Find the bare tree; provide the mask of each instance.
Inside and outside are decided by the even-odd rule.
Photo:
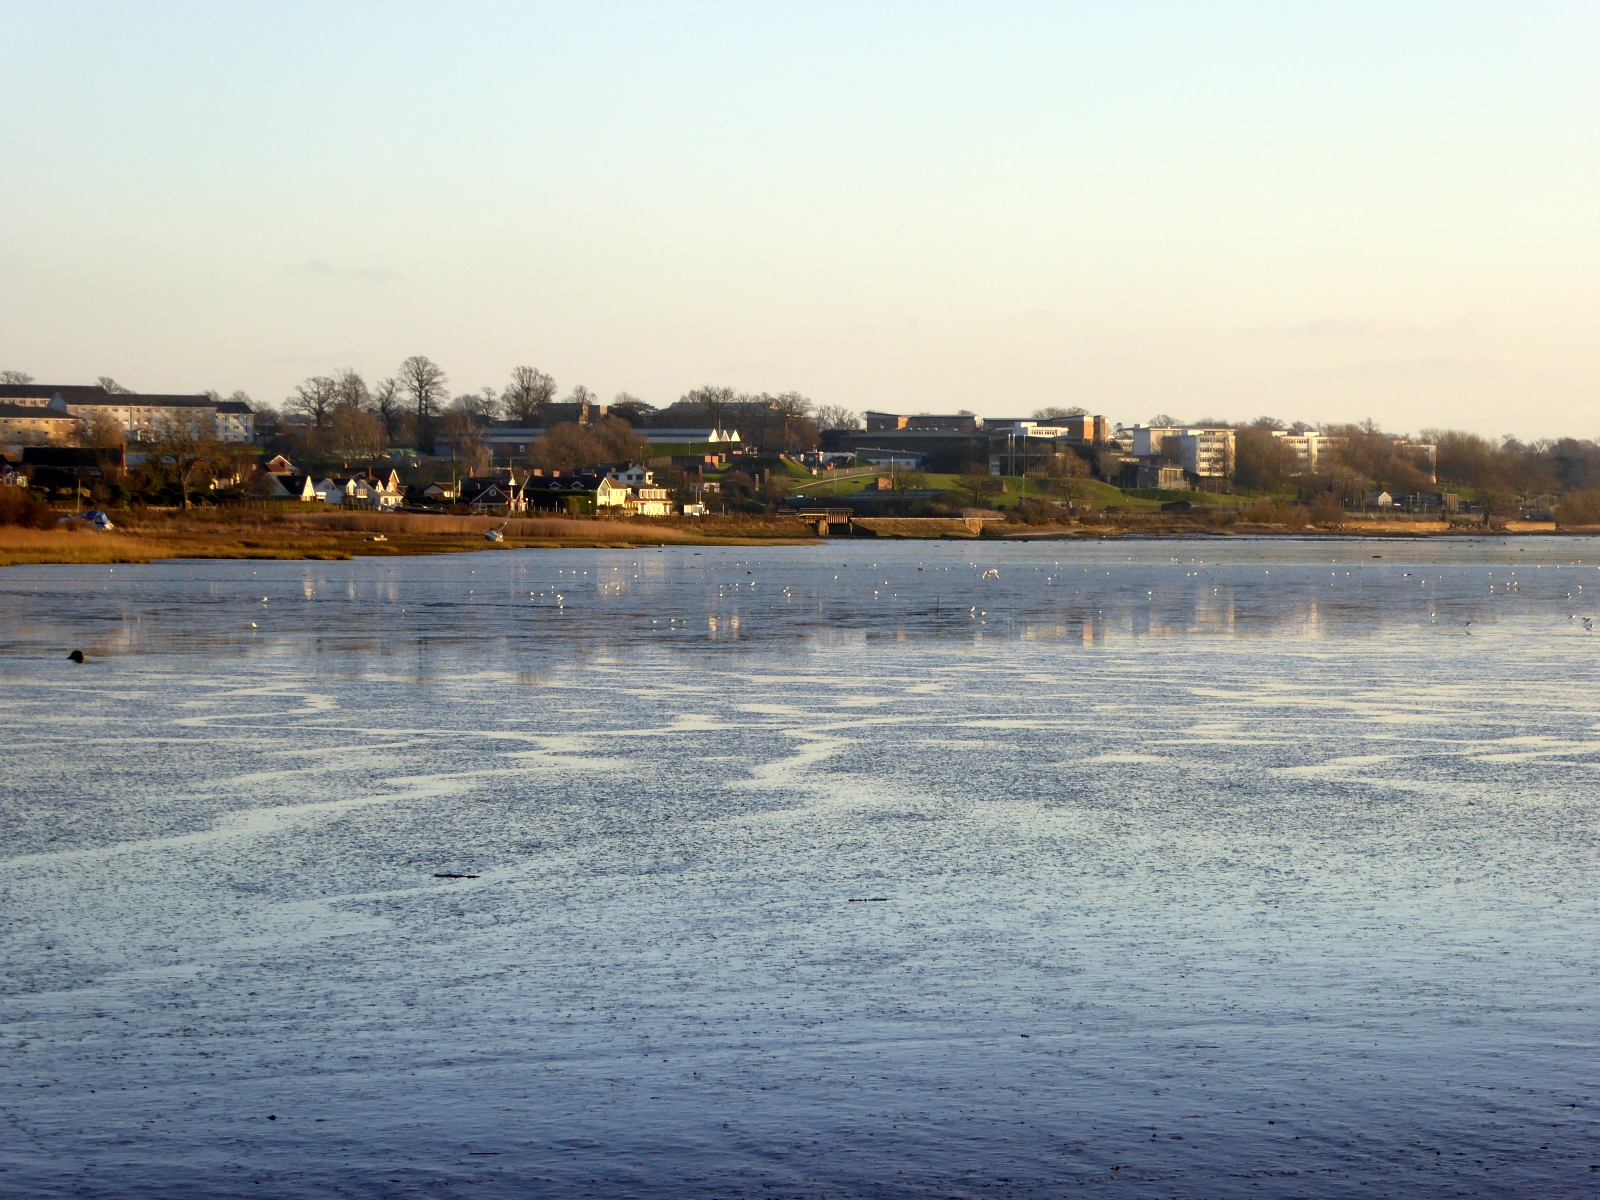
[[[781,428],[781,419],[777,418],[776,397],[764,392],[757,394],[739,393],[723,409],[718,424],[725,428],[736,427],[741,431],[743,441],[746,445],[764,449],[772,442],[771,431],[774,427]]]
[[[363,410],[370,406],[371,396],[362,375],[352,368],[344,368],[334,378],[334,388],[333,407],[337,410],[352,412]]]
[[[403,413],[403,409],[399,394],[399,382],[393,377],[387,377],[376,382],[371,392],[373,409],[383,426],[385,445],[394,445],[398,439]]]
[[[338,395],[339,384],[333,377],[317,376],[306,379],[285,402],[285,407],[288,411],[306,416],[316,430],[323,430],[327,426]]]
[[[634,426],[647,423],[656,411],[655,407],[647,402],[623,390],[616,394],[609,407],[609,414],[627,421]]]
[[[1235,434],[1235,478],[1242,488],[1273,491],[1283,488],[1300,470],[1299,455],[1284,439],[1272,436],[1275,426],[1264,425],[1259,420],[1253,425],[1241,428]]]
[[[1088,415],[1086,409],[1080,406],[1061,407],[1057,406],[1046,406],[1034,411],[1032,418],[1039,421],[1056,421],[1071,417]]]
[[[117,394],[134,394],[132,389],[125,387],[110,377],[101,376],[97,378],[97,382],[102,389],[108,393]]]
[[[101,448],[111,448],[124,446],[126,439],[126,433],[121,422],[108,410],[103,408],[95,408],[84,422],[83,442],[85,446]]]
[[[482,424],[494,420],[498,415],[500,408],[500,400],[494,389],[486,386],[477,392],[466,392],[459,395],[453,403],[452,407],[469,413]]]
[[[567,398],[566,403],[576,405],[578,409],[578,424],[586,426],[590,423],[592,410],[596,406],[597,396],[592,391],[582,384],[577,384]]]
[[[574,422],[564,422],[551,427],[534,442],[531,455],[536,465],[546,470],[563,471],[598,463],[603,452],[590,432]]]
[[[819,428],[829,430],[858,430],[861,424],[859,416],[853,411],[839,405],[822,405],[817,408],[815,418]]]
[[[1086,499],[1091,493],[1090,481],[1094,473],[1093,464],[1070,449],[1047,456],[1042,465],[1029,471],[1029,475],[1042,480],[1046,491],[1055,491],[1073,504]]]
[[[814,405],[810,399],[797,392],[792,391],[781,394],[772,400],[772,410],[782,426],[781,442],[783,449],[787,451],[814,447],[816,443],[816,428],[810,418]]]
[[[705,421],[713,427],[721,427],[726,411],[740,399],[734,388],[711,385],[704,385],[685,394],[679,402],[692,405]]]
[[[480,474],[490,466],[491,454],[482,437],[481,425],[471,406],[461,402],[474,394],[469,393],[467,397],[458,398],[444,414],[441,423],[441,431],[450,445],[453,457],[468,474]]]
[[[371,458],[381,453],[385,443],[382,421],[375,413],[360,408],[341,406],[335,408],[330,418],[329,427],[331,447],[342,455]]]
[[[34,382],[34,377],[26,372],[11,370],[2,370],[0,374],[0,385],[26,385]]]
[[[987,497],[994,492],[999,490],[1000,482],[989,475],[987,467],[977,462],[969,465],[965,473],[954,480],[955,490],[969,500],[972,506],[983,506]]]
[[[547,407],[556,396],[557,388],[553,377],[530,366],[517,366],[511,371],[511,382],[504,390],[501,398],[509,418],[520,423],[543,423]]]
[[[281,416],[278,409],[268,404],[250,401],[254,412],[254,424],[258,440],[264,441],[277,436],[281,430]],[[243,396],[243,392],[236,392],[235,396]]]
[[[226,447],[215,439],[211,418],[196,410],[176,410],[164,416],[157,428],[158,440],[153,452],[162,463],[170,459],[181,489],[184,509],[192,507],[189,497],[193,483],[201,469],[227,452]]]
[[[431,443],[431,422],[448,398],[446,386],[448,379],[443,369],[425,356],[412,356],[402,363],[398,376],[401,388],[412,399],[415,413],[415,435],[418,450],[426,453]]]
[[[647,440],[634,433],[632,427],[624,420],[609,415],[590,426],[590,431],[604,461],[611,462],[639,461],[649,456],[650,448]]]

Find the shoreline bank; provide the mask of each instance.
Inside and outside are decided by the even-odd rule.
[[[106,533],[75,526],[41,530],[0,526],[0,565],[134,563],[171,559],[320,560],[458,553],[500,549],[631,548],[648,545],[737,546],[816,544],[841,540],[967,540],[1002,541],[1205,538],[1245,536],[1415,538],[1592,534],[1595,527],[1560,529],[1550,522],[1515,522],[1489,529],[1438,523],[1354,522],[1333,528],[1262,524],[1239,521],[1223,526],[1188,520],[1112,520],[1105,523],[1035,526],[955,518],[864,518],[852,532],[823,537],[807,524],[787,516],[698,518],[694,525],[582,518],[510,518],[371,513],[270,514],[252,513],[112,514],[118,528]],[[485,540],[489,529],[503,529],[503,542]]]

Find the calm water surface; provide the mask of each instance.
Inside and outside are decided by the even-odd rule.
[[[1017,545],[838,542],[795,548],[521,552],[347,562],[12,568],[0,573],[6,755],[0,777],[0,1194],[35,1196],[1025,1196],[1104,1191],[1124,1196],[1594,1196],[1600,1189],[1600,998],[1597,690],[1600,542],[1527,538],[1474,541],[1205,540]]]

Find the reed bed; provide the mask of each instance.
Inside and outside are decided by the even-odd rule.
[[[63,528],[42,530],[5,526],[0,528],[0,566],[49,563],[82,564],[146,562],[171,555],[170,543],[162,539]]]
[[[320,529],[387,534],[474,536],[481,538],[491,528],[502,529],[507,539],[637,542],[680,542],[701,540],[689,533],[675,528],[619,520],[558,518],[507,518],[488,516],[360,512],[331,512],[296,515],[288,519]]]
[[[672,524],[603,519],[521,517],[508,519],[485,516],[360,512],[277,512],[243,509],[145,510],[112,513],[117,527],[112,533],[65,527],[41,530],[0,525],[0,566],[37,563],[117,563],[182,558],[277,559],[343,559],[355,556],[390,556],[481,551],[496,548],[575,546],[584,547],[672,544],[767,543],[805,539],[810,532],[792,521],[737,517],[674,528]],[[488,543],[483,536],[491,528],[503,528],[505,542]]]

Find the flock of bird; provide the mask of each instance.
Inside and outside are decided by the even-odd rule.
[[[1445,584],[1445,575],[1439,574],[1432,578],[1417,578],[1420,572],[1406,571],[1400,576],[1406,580],[1417,579],[1417,587],[1429,590],[1428,615],[1431,621],[1439,619],[1442,599],[1456,604],[1463,598],[1460,592],[1451,595],[1452,589]],[[1487,571],[1485,586],[1487,595],[1498,597],[1519,597],[1525,594],[1524,579],[1518,578],[1516,568],[1497,578],[1495,568]],[[1195,568],[1184,572],[1183,578],[1187,580],[1208,576],[1217,583],[1210,590],[1215,593],[1230,582],[1236,585],[1240,580],[1218,575],[1222,571],[1230,571],[1230,565],[1191,559],[1187,565]],[[953,570],[959,575],[963,566],[974,573],[979,584],[991,581],[999,583],[1002,577],[1000,568],[969,560],[964,563],[957,562],[950,565],[932,565],[931,570],[946,572]],[[1070,575],[1075,564],[1056,562],[1050,564],[1016,563],[1014,567],[1025,571],[1029,567],[1044,574],[1043,582],[1045,586],[1057,585]],[[1348,580],[1358,586],[1371,587],[1376,581],[1366,574],[1367,562],[1353,561],[1342,573],[1337,569],[1330,571],[1330,586],[1336,586],[1343,580]],[[882,600],[891,586],[890,578],[874,577],[871,583],[873,600]],[[1109,578],[1113,571],[1100,569],[1107,565],[1103,561],[1080,566],[1082,573]],[[1569,611],[1567,622],[1579,622],[1586,633],[1594,632],[1594,618]],[[1583,585],[1574,583],[1563,595],[1568,602],[1580,601],[1583,595]],[[975,604],[968,607],[968,616],[981,621],[989,615],[988,611]],[[1474,619],[1462,619],[1457,627],[1469,636],[1479,623]],[[785,586],[781,594],[785,600],[795,599],[794,586]],[[1138,593],[1153,598],[1156,594],[1155,588],[1139,588]],[[926,574],[930,569],[929,563],[916,564],[915,572]],[[1264,580],[1272,576],[1272,567],[1262,567],[1260,577]],[[718,598],[730,598],[726,585],[719,585]],[[1586,564],[1575,562],[1564,565],[1581,569],[1589,569]],[[1183,560],[1169,556],[1169,563],[1183,565]],[[1231,564],[1231,573],[1235,575],[1243,564]],[[903,599],[901,590],[892,592],[893,599]],[[869,569],[875,571],[881,570],[878,563],[871,563]],[[1534,570],[1543,570],[1548,564],[1534,564]],[[1472,572],[1470,566],[1460,572],[1464,577]],[[839,581],[842,575],[832,574],[832,581]],[[851,564],[842,563],[838,565],[842,571]],[[1280,571],[1280,578],[1289,572]],[[739,585],[734,584],[735,596]],[[1342,565],[1335,559],[1335,567]],[[1287,587],[1296,586],[1292,581]],[[1382,555],[1373,555],[1374,560]]]
[[[779,564],[772,562],[723,561],[695,564],[686,560],[684,569],[695,570],[715,588],[715,599],[719,607],[723,602],[770,597],[787,604],[802,598],[795,590],[801,583],[783,583],[766,575]],[[581,595],[594,587],[602,595],[623,595],[629,574],[634,582],[641,580],[639,561],[608,567],[591,563],[589,569],[562,566],[556,569],[557,580],[525,593],[529,602],[565,613],[573,602],[574,588]],[[1114,572],[1103,559],[1082,563],[1038,563],[1017,561],[1008,570],[1008,574],[1022,571],[1024,589],[1029,568],[1043,575],[1043,585],[1052,588],[1068,582],[1077,573],[1109,581]],[[1221,563],[1195,559],[1185,561],[1169,556],[1168,563],[1193,568],[1183,571],[1183,580],[1205,580],[1214,595],[1224,586],[1238,587],[1245,582],[1240,572],[1252,570],[1246,563]],[[1499,598],[1522,597],[1529,576],[1528,565],[1538,572],[1551,565],[1556,572],[1566,567],[1581,570],[1600,568],[1576,561],[1566,564],[1523,564],[1522,578],[1514,567],[1504,574],[1502,566],[1487,570],[1484,585],[1487,596]],[[903,595],[908,584],[894,585],[888,564],[858,562],[850,575],[859,577],[862,566],[873,572],[866,582],[874,600],[881,601],[886,595],[897,600],[932,593],[936,602],[942,587],[931,579]],[[1442,599],[1458,606],[1468,593],[1447,584],[1445,574],[1417,578],[1422,572],[1404,571],[1400,577],[1427,591],[1429,620],[1439,620]],[[952,573],[958,578],[969,570],[979,585],[1003,580],[1000,567],[952,558],[945,563],[918,563],[916,573]],[[1359,588],[1379,582],[1366,573],[1368,562],[1334,559],[1328,586],[1335,588],[1346,581]],[[1594,633],[1595,618],[1571,610],[1584,600],[1584,585],[1571,581],[1560,593],[1569,608],[1566,617],[1567,624],[1580,624],[1586,634]],[[691,621],[680,616],[652,617],[650,625],[687,630]],[[1292,564],[1281,564],[1279,579],[1290,577],[1284,588],[1292,590],[1305,584],[1295,582]],[[990,611],[972,603],[966,615],[975,621],[986,621]],[[1136,585],[1126,590],[1143,599],[1155,599],[1156,589]],[[1469,636],[1478,623],[1475,619],[1462,619],[1456,627]],[[1099,589],[1085,580],[1075,594],[1094,597]],[[1525,594],[1536,600],[1550,595],[1548,589],[1535,587]],[[730,569],[743,570],[745,578],[728,579],[722,573]],[[1273,569],[1261,566],[1258,580],[1269,581]],[[837,569],[844,573],[853,564],[841,561]],[[1467,566],[1459,574],[1467,578],[1474,568]],[[519,574],[527,574],[532,563],[520,567]],[[958,605],[950,605],[945,612],[959,613]],[[259,604],[269,605],[269,596],[262,596]],[[762,578],[757,578],[756,567],[764,568]],[[832,573],[832,581],[839,581],[842,574]],[[467,595],[474,595],[477,588],[467,588]],[[249,621],[250,629],[258,628],[257,622]],[[702,557],[704,552],[696,551],[692,557]],[[1133,567],[1132,555],[1126,561]],[[1006,589],[1014,592],[1016,583]]]

